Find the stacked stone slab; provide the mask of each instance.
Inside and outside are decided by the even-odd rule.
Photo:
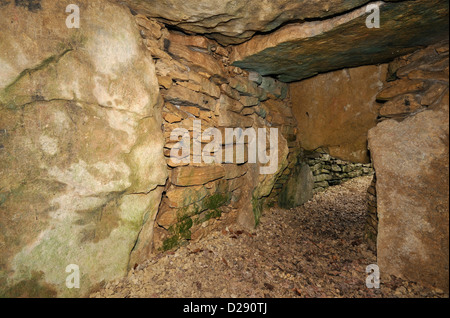
[[[354,163],[338,159],[331,156],[323,149],[319,149],[315,151],[307,151],[298,147],[291,155],[296,157],[289,162],[289,166],[278,179],[271,194],[282,208],[293,208],[301,205],[311,199],[314,194],[322,191],[331,186],[338,185],[353,178],[375,174],[372,164],[368,164]]]
[[[153,241],[155,251],[171,249],[201,237],[221,223],[237,221],[251,227],[258,222],[265,199],[269,196],[276,196],[280,183],[288,174],[296,155],[291,155],[298,147],[296,140],[296,122],[292,115],[287,85],[271,78],[265,78],[256,73],[249,73],[239,68],[229,66],[229,51],[214,41],[198,36],[187,36],[180,33],[169,31],[161,24],[138,14],[135,19],[141,28],[141,34],[155,61],[156,71],[164,104],[162,111],[164,134],[166,141],[164,151],[169,172],[169,181],[166,186],[157,218]],[[226,146],[232,146],[237,152],[236,145],[225,145],[225,128],[279,128],[279,167],[274,175],[259,175],[258,164],[248,163],[248,140],[245,141],[244,154],[244,163],[205,163],[193,153],[194,141],[204,149],[207,142],[194,135],[193,124],[200,122],[202,134],[207,128],[217,128],[221,131],[223,140],[219,142],[224,157]],[[178,128],[186,128],[190,133],[191,152],[189,159],[184,162],[179,162],[171,159],[171,152],[178,144],[179,139],[171,140],[171,133]],[[275,193],[271,194],[275,185]]]
[[[381,122],[387,119],[393,119],[401,121],[408,117],[412,116],[427,109],[443,96],[448,88],[449,75],[448,48],[448,41],[447,44],[440,43],[415,52],[411,54],[398,58],[389,64],[388,69],[388,82],[381,92],[377,96],[377,100],[380,104],[378,121]]]

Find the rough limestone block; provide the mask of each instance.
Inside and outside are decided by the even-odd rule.
[[[280,207],[285,208],[292,208],[303,204],[313,197],[313,193],[314,183],[314,179],[311,170],[307,164],[302,163],[302,164],[295,166],[294,170],[291,174],[289,180],[285,183],[281,192],[279,196],[279,203]]]
[[[161,125],[159,86],[152,58],[143,44],[135,19],[126,8],[107,1],[77,1],[82,10],[81,29],[70,29],[65,26],[67,4],[55,1],[41,0],[39,8],[32,10],[9,1],[2,3],[0,13],[0,131],[7,132],[0,135],[0,257],[0,297],[14,297],[85,296],[93,286],[103,281],[108,281],[125,276],[132,262],[139,262],[148,256],[148,243],[152,237],[154,221],[161,197],[161,187],[167,179],[167,172],[163,151],[164,140]],[[71,264],[79,265],[80,274],[80,289],[66,288],[66,267]]]
[[[422,283],[438,287],[448,292],[449,282],[449,156],[449,131],[448,92],[435,108],[421,112],[400,122],[389,120],[383,121],[369,132],[369,144],[377,177],[376,187],[379,221],[377,247],[378,264],[382,275],[392,274]]]

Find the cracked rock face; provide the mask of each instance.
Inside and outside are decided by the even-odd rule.
[[[173,25],[187,32],[202,34],[215,38],[219,42],[224,45],[241,43],[249,39],[257,32],[269,32],[288,22],[310,19],[320,19],[336,15],[367,3],[367,0],[301,0],[297,1],[287,0],[249,0],[245,1],[227,0],[208,0],[204,1],[188,0],[165,0],[161,1],[141,0],[120,1],[127,3],[133,10],[154,18],[158,18],[165,23]]]
[[[106,281],[125,275],[130,263],[145,254],[144,240],[137,242],[139,234],[148,240],[161,195],[160,185],[164,184],[167,177],[166,166],[162,149],[164,144],[161,128],[159,90],[152,59],[142,46],[138,30],[133,17],[126,8],[103,1],[80,1],[83,27],[79,29],[65,28],[65,5],[51,1],[39,1],[40,6],[31,8],[12,3],[2,6],[0,13],[0,171],[0,295],[13,296],[81,296],[102,280]],[[70,264],[77,264],[80,270],[80,289],[66,289],[66,267]]]

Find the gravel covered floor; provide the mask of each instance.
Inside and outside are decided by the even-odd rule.
[[[317,194],[304,206],[289,210],[274,208],[265,211],[259,227],[253,232],[244,231],[237,226],[227,227],[212,233],[205,238],[172,252],[168,252],[155,256],[129,273],[128,277],[109,283],[100,290],[92,294],[91,297],[181,297],[201,298],[206,297],[257,298],[272,297],[281,298],[306,297],[343,297],[347,298],[364,297],[449,297],[440,290],[427,288],[395,277],[381,276],[381,289],[370,289],[366,287],[366,266],[377,262],[375,253],[368,248],[363,239],[366,205],[366,192],[371,180],[370,176],[355,179]]]

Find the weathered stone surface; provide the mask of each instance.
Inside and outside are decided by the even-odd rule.
[[[285,183],[279,197],[279,203],[280,207],[285,208],[293,208],[303,204],[313,197],[314,180],[313,175],[308,165],[303,163],[294,168],[293,172],[291,172],[289,180]]]
[[[388,119],[369,131],[369,144],[377,176],[376,187],[379,221],[377,247],[378,251],[377,256],[381,273],[397,275],[419,282],[435,286],[448,291],[449,283],[449,226],[449,135],[448,92],[433,109],[421,112],[400,122]]]
[[[171,208],[166,204],[164,200],[160,207],[157,214],[156,223],[157,225],[154,230],[155,234],[153,240],[156,244],[154,245],[159,245],[158,243],[162,240],[158,237],[156,237],[160,232],[161,227],[167,229],[171,226],[175,224],[179,221],[178,213],[178,209]],[[157,248],[159,247],[161,246],[157,246]]]
[[[255,112],[255,111],[254,107],[248,107],[244,108],[241,112],[241,114],[245,116],[254,114]]]
[[[171,43],[175,43],[179,45],[190,47],[197,50],[202,48],[201,52],[206,53],[211,53],[212,48],[218,45],[214,41],[207,38],[203,36],[193,35],[189,36],[178,32],[170,32],[168,39]]]
[[[266,112],[269,114],[278,114],[285,118],[288,117],[292,117],[293,113],[291,107],[288,107],[284,101],[271,99],[262,103],[262,107],[265,108]]]
[[[172,117],[173,121],[175,119],[177,120],[174,122],[178,122],[178,118],[182,118],[180,119],[182,120],[186,119],[189,115],[184,111],[182,110],[180,106],[176,106],[168,102],[165,102],[164,105],[162,112],[163,115],[163,119],[168,113],[176,117]],[[170,121],[166,120],[167,121],[170,123]]]
[[[249,72],[249,80],[253,82],[254,82],[259,85],[260,84],[261,84],[263,79],[261,75],[259,73],[255,72]]]
[[[221,91],[229,97],[235,99],[235,100],[239,100],[240,99],[240,95],[238,91],[232,88],[227,84],[222,84],[221,87]]]
[[[273,95],[278,98],[282,99],[286,98],[287,93],[288,89],[288,85],[284,83],[277,81],[274,79],[270,77],[263,77],[261,81],[260,87],[269,93]]]
[[[170,89],[161,92],[165,100],[170,102],[176,105],[196,106],[200,107],[204,109],[213,110],[215,109],[215,103],[216,103],[214,99],[204,94],[199,93],[192,90],[183,86],[178,85],[174,85]]]
[[[431,79],[443,81],[448,83],[449,79],[449,76],[448,67],[447,70],[443,72],[434,72],[421,70],[417,70],[413,71],[408,74],[408,78],[413,79]]]
[[[173,82],[173,79],[169,76],[158,76],[158,81],[161,87],[168,89],[172,86]]]
[[[200,52],[196,50],[193,50],[186,46],[181,44],[171,43],[169,42],[168,52],[180,58],[184,59],[188,62],[198,71],[203,71],[209,73],[210,75],[225,76],[224,70],[222,66],[210,55],[206,53]]]
[[[103,1],[78,1],[83,13],[81,29],[68,29],[64,23],[67,17],[64,3],[42,0],[39,9],[31,11],[13,2],[5,2],[0,11],[0,130],[0,213],[0,295],[13,297],[82,296],[98,283],[125,275],[132,261],[142,261],[147,251],[146,241],[151,239],[154,220],[161,196],[161,189],[157,186],[165,183],[167,173],[163,153],[159,90],[152,58],[143,46],[134,18],[126,8]],[[80,289],[68,289],[65,284],[67,274],[65,270],[70,263],[80,267]]]
[[[421,108],[422,106],[420,102],[418,101],[419,97],[413,94],[406,94],[404,95],[398,96],[387,102],[381,107],[379,112],[380,116],[387,117],[392,117],[409,114]]]
[[[433,83],[424,94],[421,100],[421,104],[427,106],[432,105],[434,101],[438,99],[448,88],[448,83],[447,85],[442,83]]]
[[[171,113],[165,113],[163,116],[164,120],[168,122],[169,123],[174,123],[179,122],[183,120],[183,118],[175,114]]]
[[[448,82],[448,78],[444,79],[440,73],[448,73],[449,62],[448,61],[448,52],[438,53],[438,49],[441,48],[448,47],[448,39],[445,43],[438,43],[435,45],[430,46],[425,49],[416,52],[407,57],[408,63],[397,70],[396,75],[401,78],[407,77],[411,79],[429,79],[431,74],[433,79],[443,80]],[[432,74],[437,72],[439,74]]]
[[[148,220],[144,222],[140,230],[139,235],[130,254],[128,264],[128,271],[137,264],[139,264],[146,260],[153,251],[153,241],[155,225],[155,219],[159,210],[162,195],[164,188],[160,186],[147,194],[135,194],[125,197],[122,211],[129,213],[139,211],[145,211],[142,220]]]
[[[230,78],[229,83],[230,86],[235,89],[242,95],[247,96],[251,96],[259,98],[260,100],[264,100],[268,98],[266,96],[267,94],[263,89],[258,87],[255,83],[245,78],[240,76],[237,76],[235,77]]]
[[[432,106],[435,102],[440,100],[441,96],[448,90],[448,75],[444,74],[448,71],[448,40],[431,45],[408,55],[397,58],[389,64],[388,78],[389,82],[376,98],[381,102],[385,102],[381,106],[379,112],[379,121],[391,118],[401,121],[406,117]]]
[[[271,174],[261,174],[260,168],[265,165],[259,164],[254,164],[248,165],[248,172],[242,177],[247,187],[241,193],[241,197],[236,207],[238,210],[237,222],[244,227],[251,229],[258,225],[262,214],[264,200],[271,192],[274,187],[275,183],[282,173],[288,164],[288,157],[289,151],[286,139],[282,135],[278,135],[278,144],[267,148],[272,154],[277,148],[278,152],[278,158],[276,172]]]
[[[298,123],[298,137],[303,148],[311,151],[321,147],[327,147],[330,154],[335,157],[352,162],[370,162],[367,150],[367,133],[369,129],[375,126],[378,113],[375,104],[376,96],[383,86],[387,67],[383,66],[366,66],[322,74],[307,80],[289,85],[292,102],[292,111]]]
[[[332,176],[331,175],[327,173],[328,174],[319,174],[313,177],[315,183],[316,182],[328,181],[332,179]]]
[[[181,208],[187,206],[191,204],[199,201],[206,197],[208,193],[205,187],[201,186],[185,187],[175,187],[173,186],[165,193],[168,198],[167,202],[171,208]]]
[[[247,173],[248,169],[247,165],[233,165],[227,164],[223,166],[225,170],[225,179],[232,179],[240,177]]]
[[[198,108],[194,106],[180,106],[180,109],[184,111],[197,117],[199,117],[201,112],[202,111]]]
[[[216,108],[217,109],[221,111],[231,111],[236,113],[240,113],[244,107],[246,105],[244,105],[239,101],[235,100],[231,98],[226,95],[221,95],[219,101],[218,99],[218,104]]]
[[[240,99],[240,101],[245,107],[249,107],[258,105],[259,103],[259,99],[255,97],[246,96],[242,96]]]
[[[219,87],[207,79],[202,76],[197,76],[196,78],[191,80],[192,81],[198,83],[200,86],[200,92],[204,93],[214,98],[219,98],[221,92]],[[192,71],[189,76],[193,76],[191,74],[195,74]]]
[[[322,18],[344,12],[368,2],[367,0],[353,0],[349,1],[339,0],[328,1],[322,0],[303,0],[299,1],[283,0],[275,0],[264,2],[253,0],[238,2],[231,0],[205,0],[201,2],[190,0],[151,1],[147,0],[127,0],[120,2],[125,2],[134,10],[147,16],[157,18],[166,23],[174,25],[188,32],[205,34],[216,39],[223,44],[241,43],[247,40],[256,32],[268,32],[287,22],[308,19]]]
[[[145,29],[146,33],[145,32],[146,37],[148,37],[157,39],[161,38],[162,34],[161,30],[161,26],[157,23],[151,20],[148,20],[145,16],[139,15],[137,16],[136,17],[136,22]]]
[[[164,76],[164,77],[168,77],[172,80],[187,81],[190,79],[189,74],[186,67],[180,67],[176,61],[177,60],[170,60],[160,59],[156,61],[155,65],[157,74],[159,77]],[[171,86],[170,84],[169,87]]]
[[[231,110],[226,110],[226,105],[219,103],[220,107],[216,108],[216,114],[218,118],[218,126],[223,127],[235,128],[236,127],[243,128],[247,128],[252,126],[254,122],[254,119],[248,116],[244,116],[235,112]],[[240,103],[236,105],[244,106]],[[235,104],[230,104],[233,105]]]
[[[221,178],[225,176],[224,168],[220,165],[207,165],[199,167],[192,166],[184,167],[179,167],[175,168],[172,172],[171,180],[173,184],[180,186],[187,186],[202,185],[207,183]]]
[[[409,93],[413,93],[424,89],[425,83],[419,80],[402,79],[397,81],[392,82],[387,85],[383,89],[377,96],[377,100],[382,101],[386,101],[395,97],[399,95]]]
[[[242,68],[258,72],[263,76],[272,75],[285,82],[297,81],[320,73],[348,67],[353,67],[361,65],[385,63],[396,57],[411,52],[421,46],[431,44],[448,37],[449,26],[448,21],[448,1],[442,0],[418,0],[416,1],[376,2],[380,9],[380,28],[366,28],[366,19],[368,15],[365,6],[329,19],[299,23],[287,25],[270,34],[258,35],[247,42],[235,47],[230,57],[233,64]]]

